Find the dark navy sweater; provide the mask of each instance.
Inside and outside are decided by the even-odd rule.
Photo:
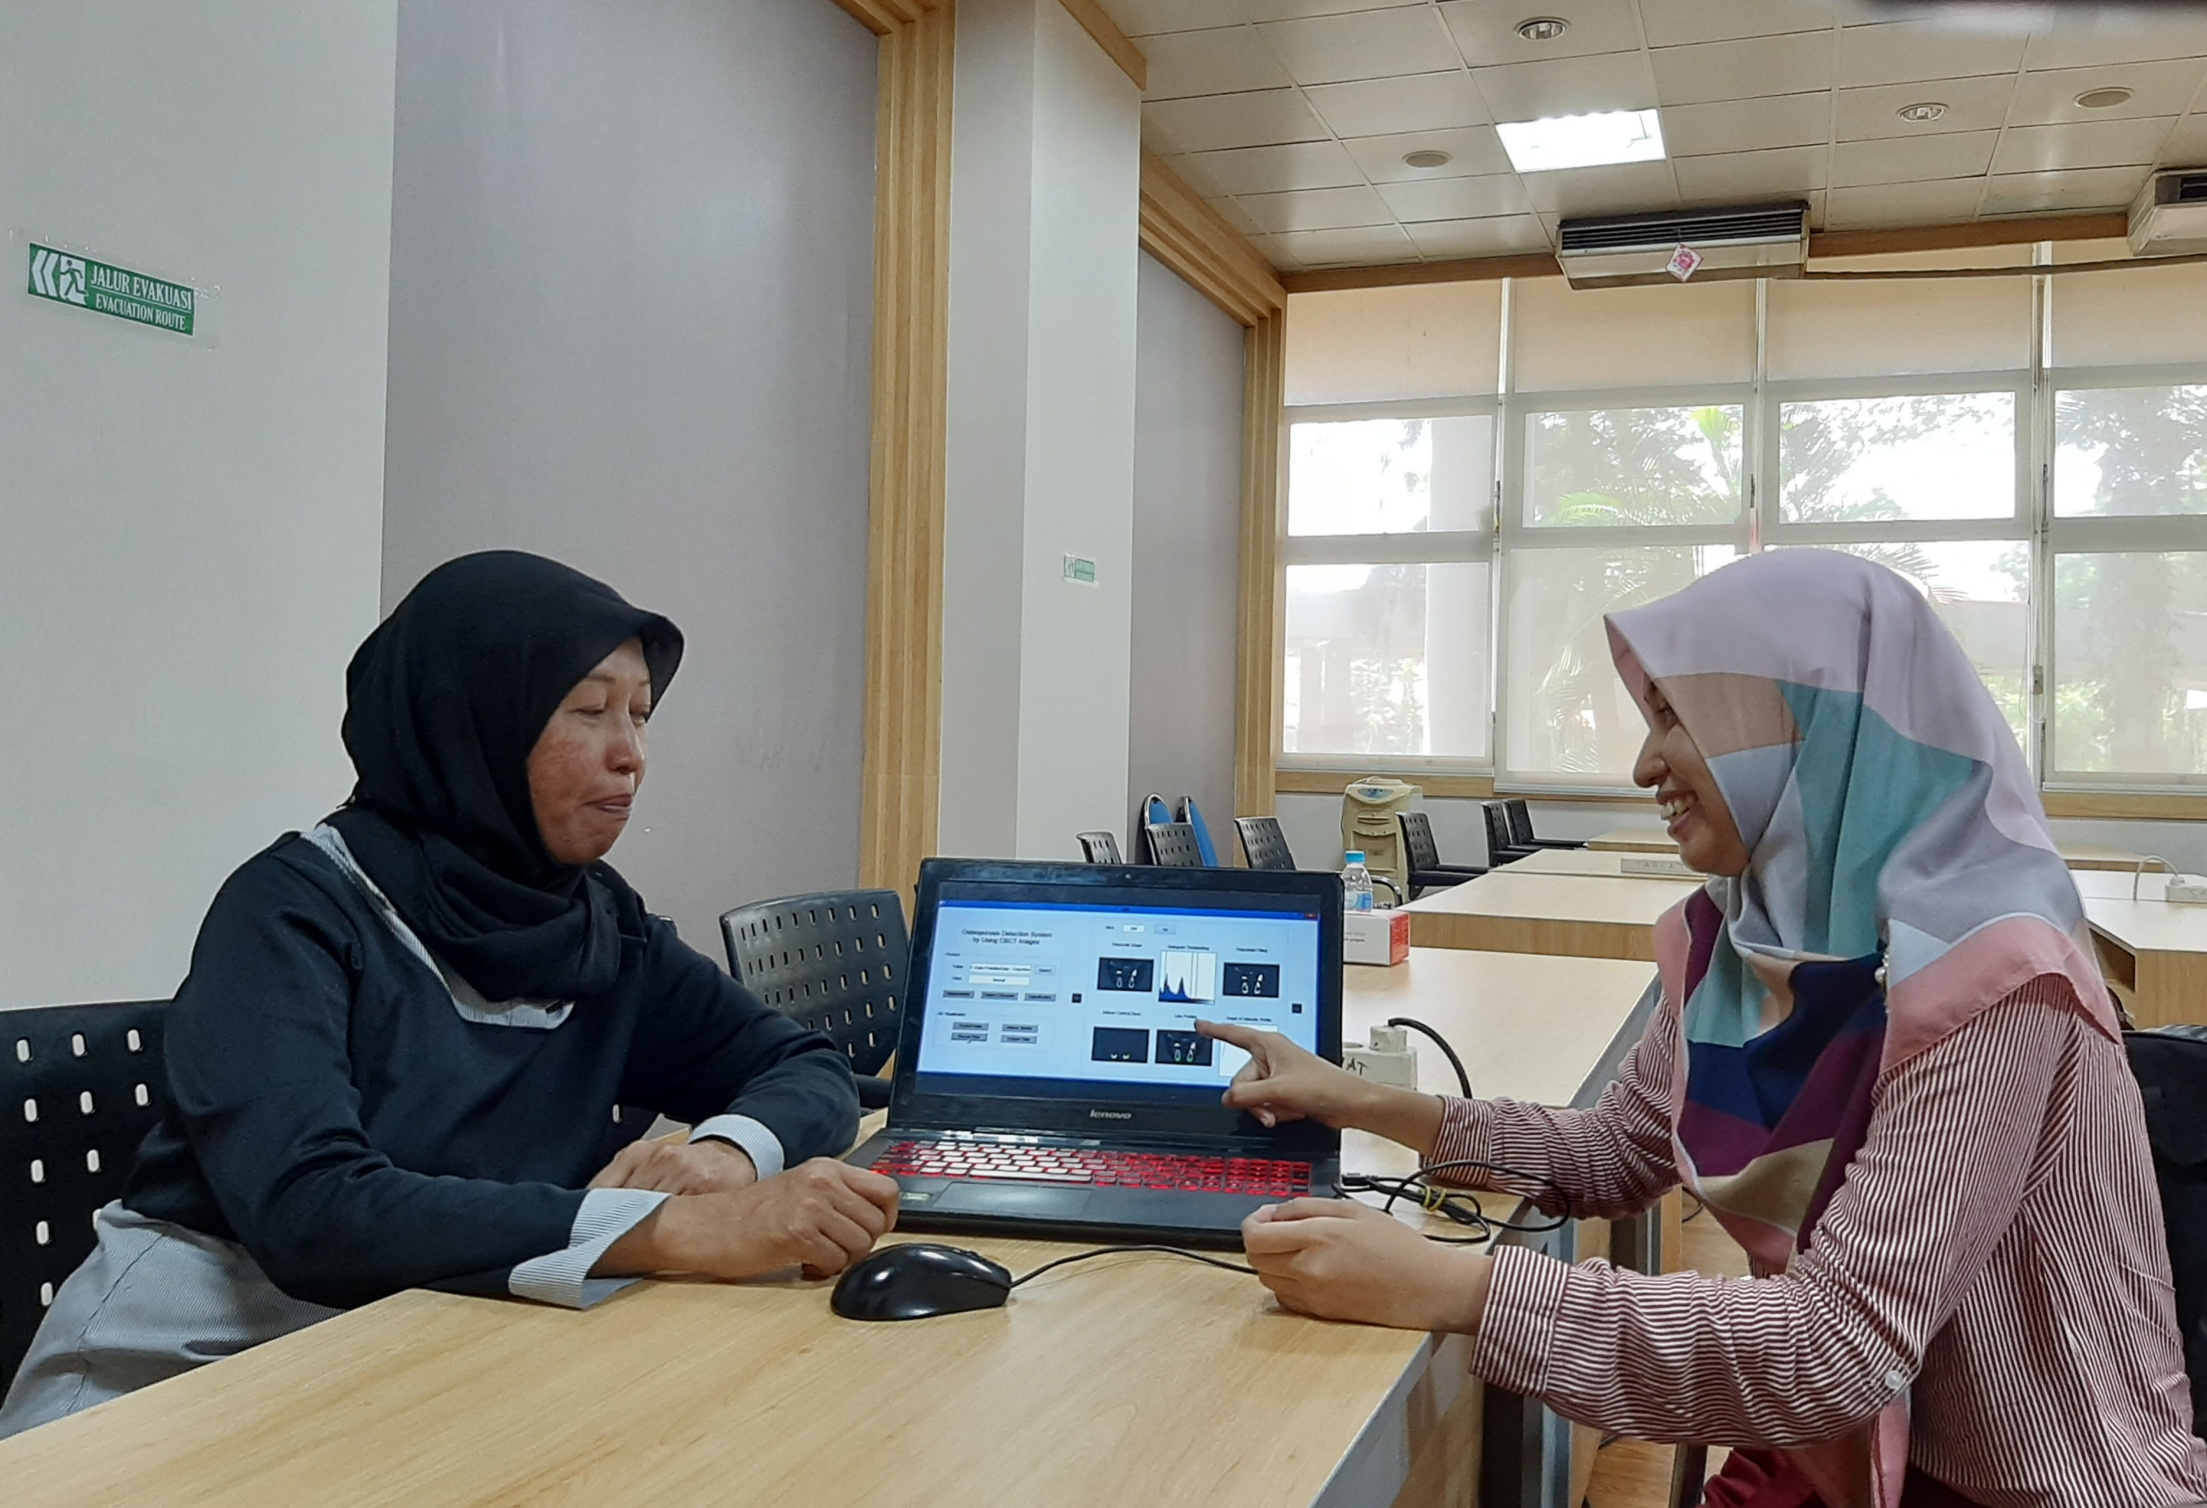
[[[397,938],[353,881],[313,844],[293,834],[249,861],[225,883],[207,915],[165,1029],[168,1106],[141,1148],[122,1202],[134,1211],[242,1244],[280,1289],[307,1302],[350,1307],[416,1285],[502,1294],[513,1265],[567,1247],[586,1182],[660,1113],[689,1123],[732,1111],[761,1122],[781,1140],[788,1163],[847,1150],[855,1133],[858,1101],[846,1060],[830,1041],[775,1012],[632,902],[621,917],[622,972],[610,993],[583,999],[550,1031],[464,1020],[442,979]]]

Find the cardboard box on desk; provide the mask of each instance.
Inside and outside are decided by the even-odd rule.
[[[1376,910],[1367,912],[1344,912],[1343,958],[1345,963],[1389,966],[1406,963],[1409,950],[1410,920],[1406,912],[1395,910]]]

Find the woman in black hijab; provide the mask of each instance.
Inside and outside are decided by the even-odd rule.
[[[586,1305],[631,1275],[673,1269],[732,1279],[800,1264],[814,1274],[840,1270],[894,1222],[895,1184],[833,1160],[855,1134],[857,1098],[845,1060],[828,1041],[771,1010],[679,939],[602,858],[620,832],[645,767],[645,723],[682,657],[680,631],[591,578],[532,555],[498,551],[456,559],[428,575],[361,647],[349,668],[344,740],[359,777],[350,802],[307,835],[288,835],[233,874],[212,905],[165,1028],[169,1098],[120,1201],[99,1213],[99,1246],[56,1296],[0,1414],[2,1437],[410,1286]],[[639,1143],[655,1111],[694,1124],[689,1144]]]

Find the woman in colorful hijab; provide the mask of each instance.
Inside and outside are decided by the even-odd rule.
[[[646,767],[645,726],[681,661],[680,631],[589,577],[534,555],[490,551],[431,571],[360,648],[349,669],[343,736],[359,777],[350,802],[307,833],[288,835],[238,869],[215,898],[165,1026],[163,1115],[141,1148],[122,1199],[98,1212],[96,1250],[57,1292],[0,1411],[0,1437],[78,1410],[411,1286],[586,1306],[634,1275],[670,1270],[730,1279],[797,1267],[836,1272],[894,1223],[896,1184],[834,1160],[852,1141],[858,1103],[847,1062],[830,1041],[772,1010],[681,940],[604,859],[625,826]],[[693,1125],[688,1143],[639,1141],[658,1111]]]
[[[1244,1232],[1254,1265],[1286,1306],[1332,1317],[1476,1333],[1473,1365],[1486,1379],[1614,1433],[1736,1447],[1707,1500],[1720,1508],[2159,1508],[2207,1499],[2207,1447],[2194,1437],[2160,1212],[2140,1102],[2109,995],[2091,960],[2078,892],[2052,842],[2016,741],[1963,652],[1920,594],[1895,575],[1849,555],[1793,550],[1749,557],[1662,601],[1609,619],[1614,661],[1650,725],[1633,778],[1653,790],[1685,861],[1713,878],[1658,924],[1659,1011],[1615,1084],[1587,1111],[1422,1096],[1365,1083],[1267,1035],[1227,1097],[1269,1121],[1301,1114],[1380,1132],[1419,1150],[1438,1179],[1523,1191],[1552,1213],[1618,1218],[1685,1186],[1747,1250],[1756,1278],[1649,1277],[1511,1248],[1476,1255],[1422,1241],[1400,1223],[1341,1201],[1301,1200],[1254,1216]]]

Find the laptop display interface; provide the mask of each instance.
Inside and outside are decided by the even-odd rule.
[[[914,1068],[922,1092],[996,1096],[1026,1094],[1072,1081],[1096,1097],[1215,1101],[1247,1054],[1194,1032],[1197,1017],[1279,1032],[1308,1049],[1319,1050],[1320,919],[1313,906],[1246,894],[1217,897],[1221,904],[1065,903],[945,895],[937,911],[925,986],[924,1025]]]

